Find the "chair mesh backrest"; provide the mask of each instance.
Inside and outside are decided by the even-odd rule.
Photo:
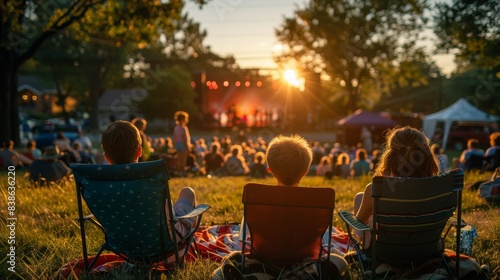
[[[297,263],[309,259],[317,259],[321,251],[321,240],[328,227],[332,225],[333,213],[335,205],[335,191],[331,188],[313,188],[282,186],[274,186],[250,183],[244,186],[243,200],[245,220],[249,229],[251,241],[251,247],[250,254],[261,260],[281,264]]]
[[[150,262],[168,252],[172,251],[174,247],[167,229],[165,214],[165,200],[169,195],[168,181],[169,177],[165,165],[161,159],[157,161],[145,162],[130,164],[108,165],[72,165],[77,185],[81,190],[82,196],[90,210],[106,231],[105,236],[107,246],[113,251],[126,255],[129,259],[146,262]]]
[[[372,237],[372,247],[376,260],[400,267],[418,263],[438,256],[443,253],[444,247],[443,241],[441,236],[449,218],[453,215],[457,205],[457,192],[463,189],[463,173],[460,169],[450,172],[441,174],[437,176],[425,178],[410,178],[377,176],[373,179],[372,194],[374,201],[374,233]]]

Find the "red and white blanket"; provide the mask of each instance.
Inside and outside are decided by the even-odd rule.
[[[212,260],[217,262],[221,261],[223,257],[234,251],[240,251],[242,242],[239,241],[240,231],[240,226],[237,224],[231,224],[229,225],[219,225],[207,227],[200,227],[194,236],[195,241],[199,252],[199,257]],[[347,251],[348,241],[348,235],[340,229],[333,227],[332,230],[331,240],[335,254],[343,255]],[[190,253],[185,260],[189,261],[195,259],[195,255],[192,248]],[[323,242],[327,244],[328,239]],[[287,234],[285,231],[283,234]],[[325,249],[324,248],[326,254],[326,247]]]
[[[197,259],[209,259],[216,262],[221,262],[224,257],[235,251],[241,251],[241,240],[239,242],[240,226],[236,224],[220,225],[205,227],[200,227],[195,233],[194,237],[196,244],[198,253],[196,253],[192,245],[186,257],[185,261],[193,261]],[[94,266],[93,271],[100,273],[109,271],[114,268],[120,267],[125,261],[118,256],[112,253],[100,255]],[[81,276],[85,268],[84,259],[77,259],[63,266],[60,271],[59,279],[71,279],[73,276]],[[339,229],[333,227],[331,237],[333,248],[332,252],[342,256],[347,251],[348,235]],[[168,270],[164,266],[160,265],[155,268],[160,271]],[[89,257],[90,263],[94,257]],[[329,240],[324,240],[325,243]],[[285,231],[283,234],[287,234]]]

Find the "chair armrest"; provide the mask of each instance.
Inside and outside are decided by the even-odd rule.
[[[344,210],[338,212],[338,214],[343,221],[348,225],[356,230],[361,231],[370,231],[371,229],[370,227],[357,219],[351,212]]]
[[[462,218],[460,225],[460,227],[459,228],[458,221],[454,216],[453,218],[453,216],[449,218],[447,222],[447,228],[442,236],[443,239],[446,239],[452,228],[456,228],[454,229],[458,231],[461,229],[468,225],[467,224]]]
[[[211,206],[205,204],[201,204],[197,206],[191,211],[191,212],[185,215],[179,217],[175,217],[174,220],[177,220],[186,219],[198,217],[211,208]]]
[[[458,228],[458,220],[454,217],[450,217],[447,222],[450,225],[456,228]],[[468,225],[467,224],[463,219],[461,221],[460,228],[462,228]]]
[[[96,220],[94,215],[93,214],[89,214],[89,215],[83,217],[83,222],[87,221],[87,220],[99,228],[104,232],[105,232],[105,230],[101,224]],[[77,221],[80,219],[78,218],[74,219]]]

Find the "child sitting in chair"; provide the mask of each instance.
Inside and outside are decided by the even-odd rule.
[[[300,181],[308,172],[313,156],[312,151],[308,143],[305,139],[298,135],[288,136],[284,136],[280,135],[272,139],[269,143],[266,156],[268,165],[267,171],[273,174],[277,181],[278,185],[282,186],[299,187]],[[259,276],[263,279],[269,279],[267,277],[277,277],[271,271],[265,268],[265,264],[258,261],[249,261],[254,264],[248,264],[248,274],[244,275],[234,267],[238,267],[237,263],[241,260],[241,252],[234,252],[226,257],[221,266],[213,274],[213,279],[245,279]],[[324,279],[341,279],[341,276],[347,267],[347,263],[344,258],[332,252],[329,259],[331,263],[321,262],[326,267],[317,273],[322,273]],[[281,271],[278,277],[292,273],[298,279],[316,279],[319,275],[315,273],[307,274],[312,271],[306,271],[307,266],[303,266],[304,270],[298,269]],[[242,226],[246,224],[243,220]],[[324,234],[328,235],[328,231]],[[264,267],[263,272],[260,271]]]
[[[268,166],[267,171],[273,174],[277,181],[278,185],[293,186],[298,186],[303,176],[307,175],[312,159],[312,151],[307,141],[303,138],[301,136],[295,135],[289,137],[280,135],[272,139],[269,144],[266,155]]]
[[[118,120],[110,124],[103,133],[102,138],[102,144],[104,159],[110,164],[114,164],[137,163],[142,154],[142,143],[139,131],[132,123],[125,121]],[[193,189],[186,187],[181,190],[177,200],[173,207],[174,216],[182,216],[192,211],[196,205],[196,197]],[[175,228],[180,238],[184,238],[195,224],[195,218],[192,219],[187,219],[175,224]],[[170,209],[166,206],[166,218],[170,217],[169,213]],[[169,221],[166,223],[170,225]]]

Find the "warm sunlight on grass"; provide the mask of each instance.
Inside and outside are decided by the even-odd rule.
[[[79,229],[75,221],[77,214],[76,195],[74,182],[67,182],[49,187],[35,187],[18,173],[16,188],[16,214],[17,218],[16,237],[16,277],[22,279],[55,279],[62,265],[82,257]],[[213,206],[203,218],[203,225],[222,224],[228,222],[240,222],[243,210],[241,199],[243,187],[250,180],[244,177],[222,178],[213,177],[210,179],[203,177],[195,178],[175,178],[170,181],[171,193],[175,196],[182,187],[192,187],[196,191],[199,203],[205,203]],[[498,206],[490,205],[479,199],[474,191],[464,191],[463,210],[465,220],[476,227],[479,237],[474,241],[473,256],[481,264],[488,264],[497,275],[500,271],[500,221],[498,217],[500,213]],[[346,180],[336,179],[328,181],[321,177],[312,176],[303,179],[302,186],[332,186],[336,191],[336,210],[352,209],[352,198],[355,193],[362,190],[371,179],[367,177],[355,180]],[[219,264],[204,260],[186,264],[186,269],[177,271],[170,275],[154,275],[147,272],[137,272],[131,277],[138,279],[209,279],[212,272]],[[1,195],[0,208],[2,219],[0,219],[1,249],[3,268],[0,272],[0,279],[14,276],[6,269],[7,254],[6,237],[9,231],[6,226],[7,208],[6,173],[2,171],[0,175]],[[102,243],[102,235],[95,227],[89,226],[88,246],[91,254],[95,254]],[[481,179],[488,179],[491,174],[466,174],[466,185]],[[130,272],[117,271],[112,274],[91,279],[123,279]],[[359,279],[359,272],[354,268],[345,275],[344,279]],[[273,184],[276,183],[272,177],[258,182]],[[336,215],[334,223],[337,227],[344,228]]]

